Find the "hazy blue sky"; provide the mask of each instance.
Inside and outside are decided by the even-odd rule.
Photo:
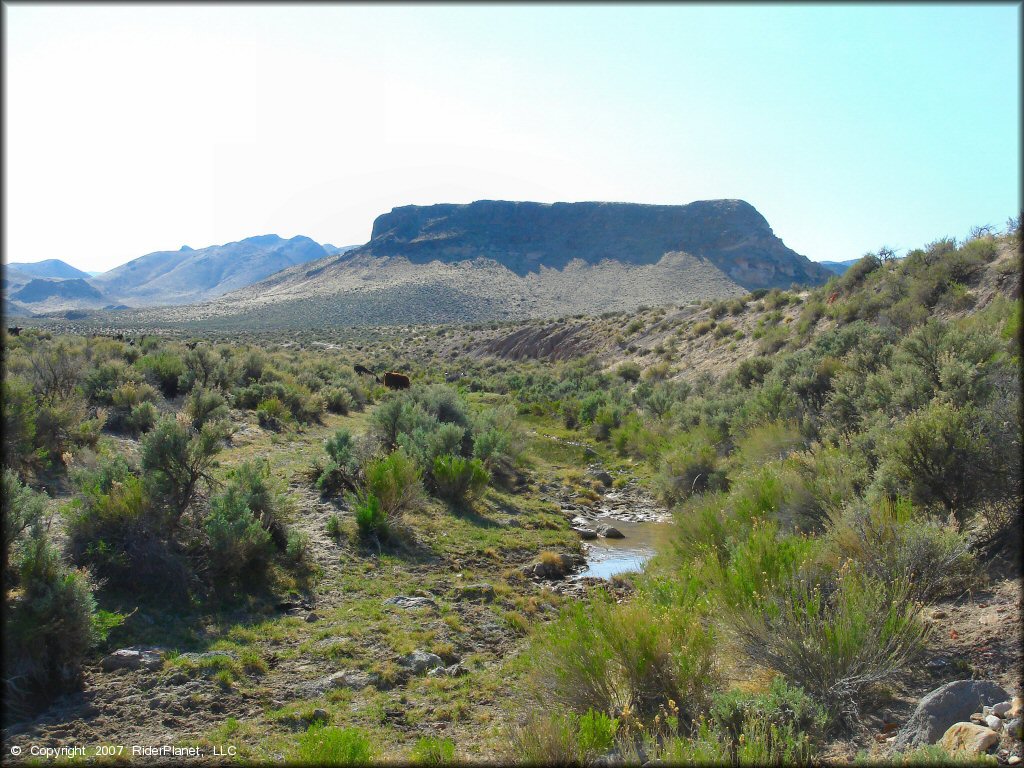
[[[107,269],[150,251],[227,242],[258,234],[305,235],[338,245],[365,242],[375,216],[394,206],[489,199],[685,203],[700,199],[743,198],[757,207],[788,246],[816,260],[855,258],[884,244],[904,250],[946,235],[963,236],[975,224],[1001,224],[1020,207],[1019,5],[911,5],[393,6],[5,5],[6,261],[60,258],[82,269]]]

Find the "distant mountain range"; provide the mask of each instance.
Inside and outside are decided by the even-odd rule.
[[[90,277],[90,273],[79,270],[58,259],[50,259],[32,263],[9,263],[6,269],[22,273],[33,278],[47,278],[70,279],[79,278],[84,279]]]
[[[755,208],[742,200],[713,200],[675,206],[620,203],[555,203],[492,201],[397,208],[375,219],[371,240],[362,246],[339,249],[300,237],[285,241],[269,235],[196,251],[186,249],[149,254],[89,281],[108,301],[139,306],[119,313],[120,320],[141,326],[210,324],[240,328],[471,321],[603,312],[740,295],[754,289],[824,283],[833,273],[786,247]]]
[[[850,259],[852,260],[840,261],[823,261],[818,263],[833,273],[840,275],[844,273],[850,266],[860,260],[858,259]]]
[[[307,237],[299,236],[287,240],[274,235],[262,235],[227,244],[195,249],[185,246],[175,251],[160,251],[144,255],[110,271],[93,275],[76,269],[56,259],[31,264],[13,263],[5,266],[4,285],[9,311],[20,313],[60,311],[70,309],[89,309],[183,304],[208,300],[253,283],[290,266],[344,252],[347,248],[319,244]]]

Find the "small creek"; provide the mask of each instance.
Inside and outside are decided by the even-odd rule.
[[[619,539],[598,538],[584,543],[584,547],[587,564],[585,569],[570,578],[576,579],[591,577],[609,579],[617,574],[641,571],[648,559],[666,546],[671,537],[674,526],[665,519],[633,522],[621,520],[609,516],[596,519],[600,522],[612,525],[623,533],[625,538]]]

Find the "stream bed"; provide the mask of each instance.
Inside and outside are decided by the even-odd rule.
[[[590,577],[609,579],[621,573],[641,571],[646,561],[667,544],[675,527],[668,520],[626,521],[609,516],[597,519],[601,522],[613,526],[625,534],[623,539],[611,539],[602,537],[583,543],[587,563],[586,568],[570,578],[575,579]]]

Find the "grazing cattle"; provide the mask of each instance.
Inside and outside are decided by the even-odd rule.
[[[125,339],[123,333],[116,333],[113,338],[116,340],[120,341],[124,341]]]
[[[8,333],[13,336],[19,336],[22,329],[20,326],[7,327]]]
[[[384,373],[383,382],[386,387],[393,390],[408,389],[410,386],[410,380],[407,375],[389,371]]]
[[[197,345],[197,341],[190,341],[185,343],[185,345],[189,350],[193,350],[195,349]]]
[[[839,292],[834,292],[828,297],[827,302],[831,306],[839,296]]]
[[[371,370],[360,364],[354,366],[355,373],[359,374],[363,374],[371,376],[376,377]]]

